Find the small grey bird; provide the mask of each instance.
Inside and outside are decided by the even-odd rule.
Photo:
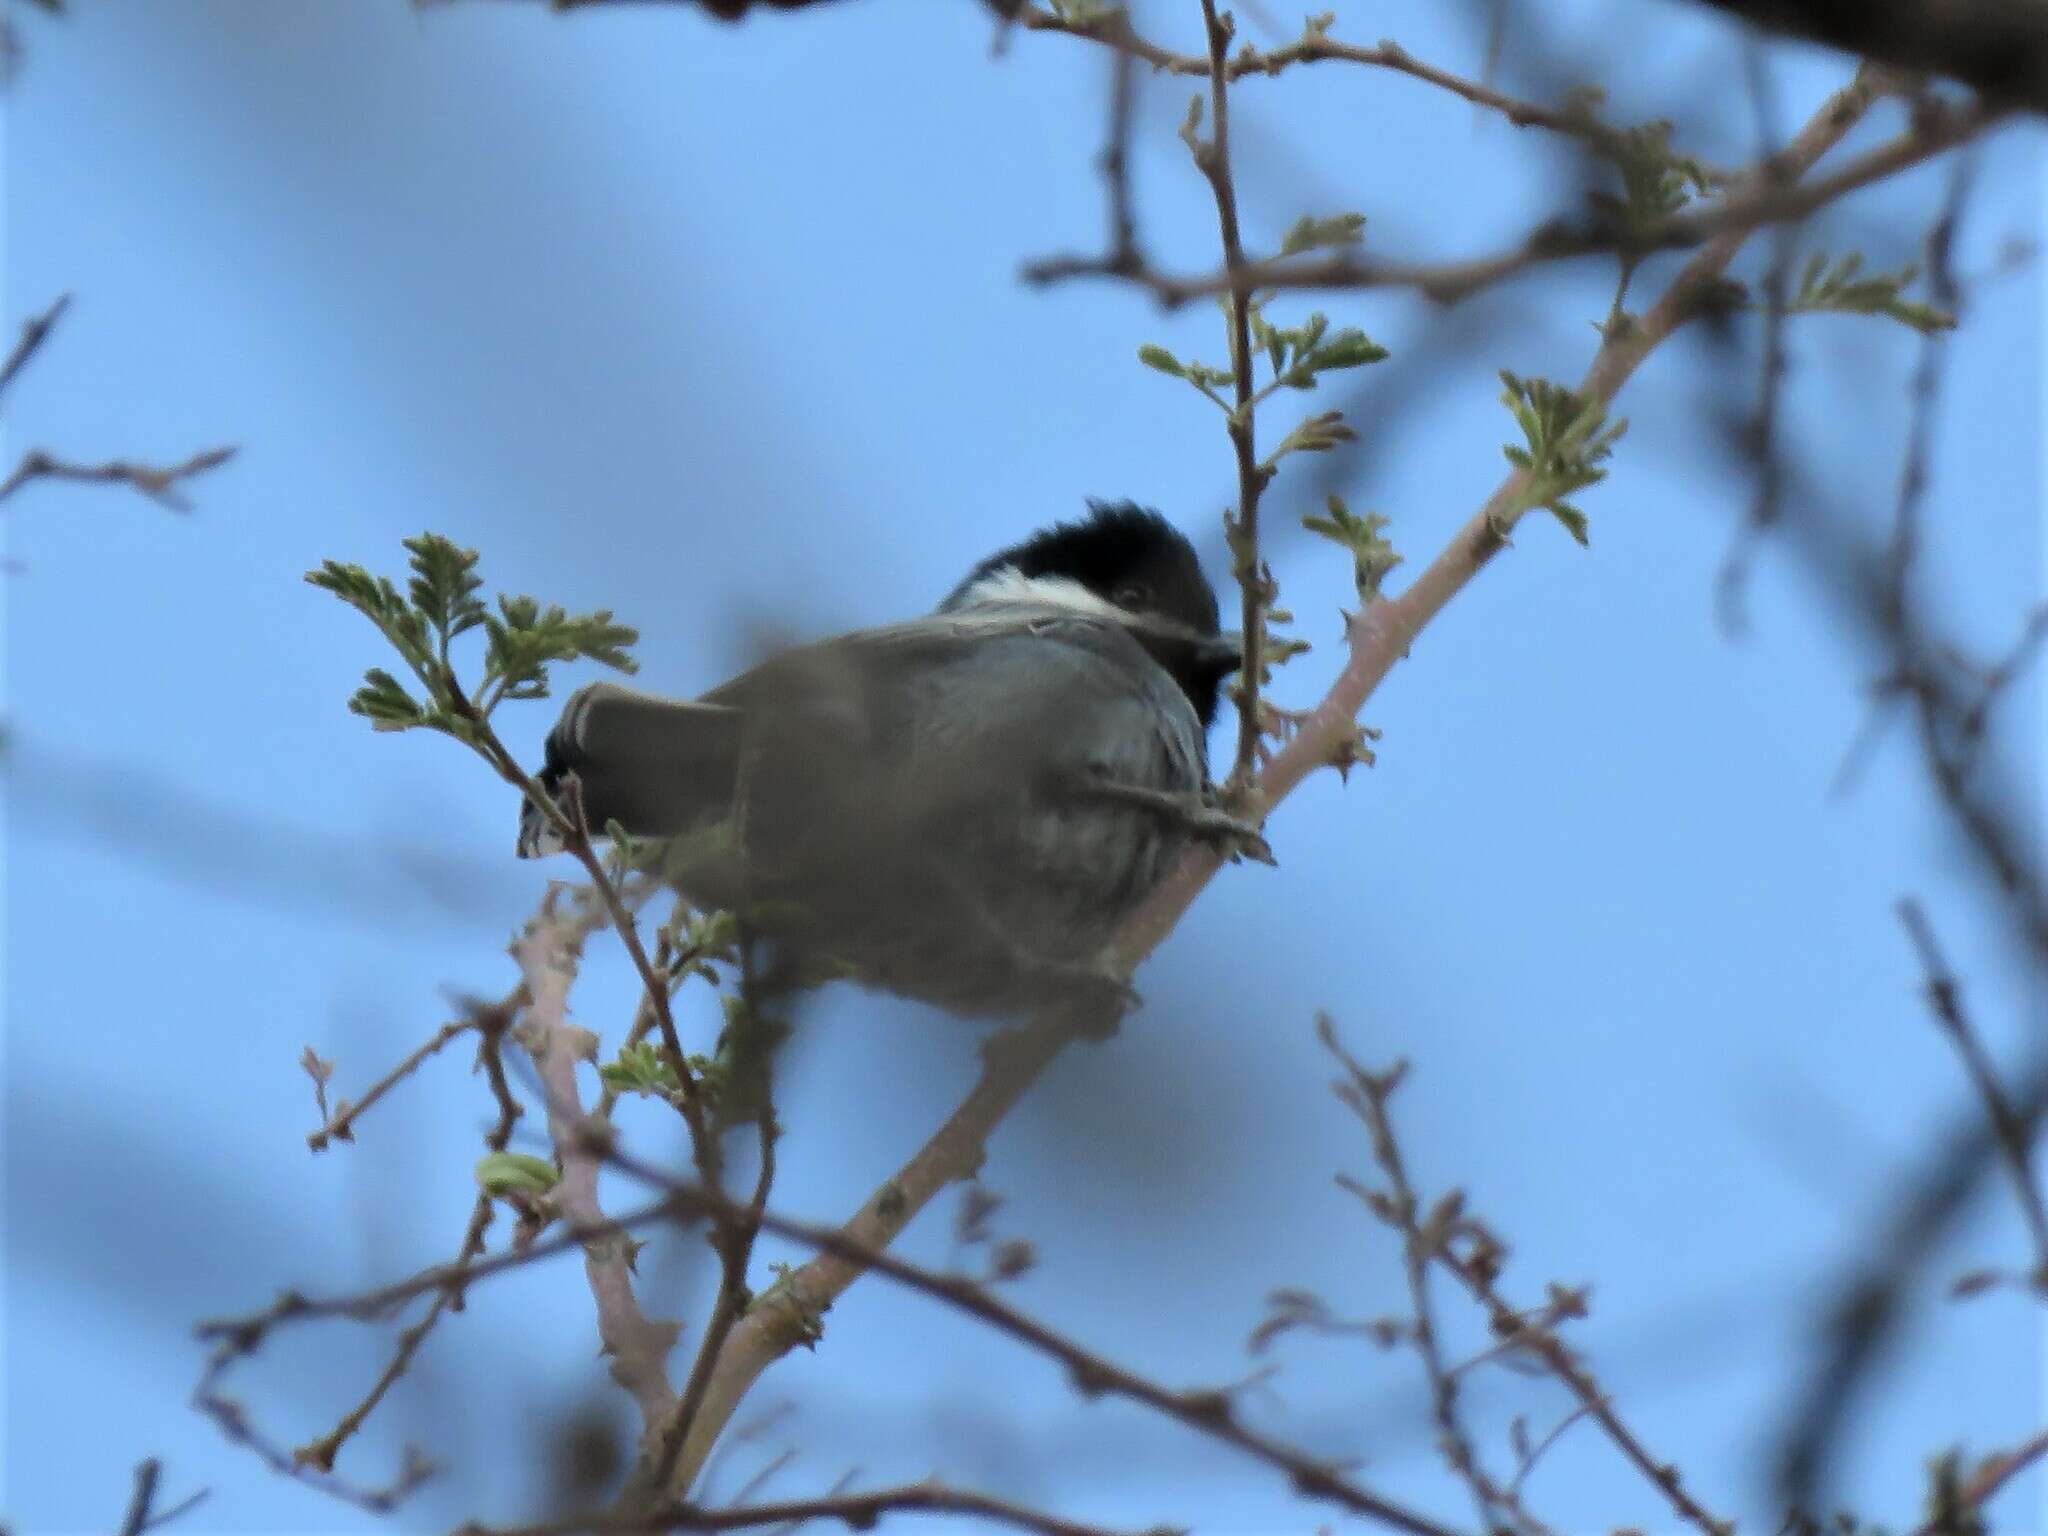
[[[1091,502],[1087,518],[1052,526],[980,562],[930,616],[791,648],[694,700],[670,700],[603,682],[576,692],[548,738],[539,783],[567,807],[571,775],[587,826],[667,841],[663,873],[693,903],[735,911],[750,934],[769,943],[782,974],[805,986],[838,976],[970,1016],[1003,1016],[1067,996],[1097,1006],[1120,987],[1097,959],[1111,935],[1198,837],[1269,860],[1258,833],[1220,811],[1208,776],[1206,742],[1223,679],[1241,664],[1240,638],[1219,633],[1217,601],[1189,541],[1157,513],[1132,504]],[[529,858],[559,849],[546,817],[523,806],[518,851]]]

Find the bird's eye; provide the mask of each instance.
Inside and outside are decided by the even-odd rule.
[[[1111,598],[1117,606],[1133,610],[1142,610],[1150,604],[1152,595],[1149,588],[1140,584],[1127,584],[1115,590]]]

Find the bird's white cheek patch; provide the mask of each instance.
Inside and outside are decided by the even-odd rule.
[[[962,606],[1002,602],[1050,604],[1093,616],[1129,621],[1135,616],[1071,578],[1055,576],[1026,577],[1013,566],[1006,566],[977,581],[965,596]]]

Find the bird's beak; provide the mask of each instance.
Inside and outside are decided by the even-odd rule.
[[[1212,638],[1206,638],[1198,644],[1197,661],[1219,679],[1241,668],[1243,656],[1243,637],[1239,631],[1226,631]]]
[[[1241,633],[1234,631],[1209,636],[1179,624],[1152,622],[1133,624],[1131,632],[1162,665],[1178,675],[1218,680],[1241,667],[1243,648]]]
[[[1207,678],[1227,678],[1245,663],[1245,638],[1232,628],[1219,635],[1205,635],[1192,644],[1194,670]]]

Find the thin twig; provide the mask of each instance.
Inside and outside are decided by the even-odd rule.
[[[1224,78],[1231,83],[1256,76],[1273,77],[1292,66],[1326,62],[1343,62],[1399,73],[1438,88],[1501,117],[1516,127],[1535,127],[1585,141],[1601,149],[1618,152],[1630,147],[1627,132],[1600,121],[1583,102],[1558,109],[1511,96],[1484,83],[1424,62],[1390,40],[1369,46],[1344,42],[1312,26],[1289,44],[1263,51],[1247,44],[1227,61]],[[1212,70],[1208,56],[1176,52],[1148,41],[1132,30],[1127,9],[1085,19],[1063,17],[1027,2],[1019,7],[1016,19],[1026,30],[1061,33],[1107,46],[1122,56],[1147,63],[1162,73],[1207,78]]]
[[[1370,1491],[1345,1476],[1341,1470],[1240,1423],[1227,1392],[1173,1390],[1110,1361],[1003,1302],[971,1277],[937,1273],[849,1236],[849,1230],[800,1221],[767,1212],[759,1217],[762,1229],[804,1245],[857,1273],[872,1272],[959,1310],[1065,1367],[1077,1390],[1087,1396],[1113,1396],[1136,1402],[1220,1443],[1226,1444],[1285,1474],[1299,1495],[1322,1499],[1415,1536],[1452,1536],[1444,1525]],[[652,1186],[666,1189],[675,1211],[713,1219],[740,1213],[725,1197],[672,1180],[658,1170],[613,1151],[612,1163]],[[819,1310],[813,1300],[792,1291],[757,1302],[756,1313],[782,1313],[787,1328],[794,1309],[814,1307],[802,1321],[814,1329]]]
[[[1965,1511],[1979,1510],[2023,1472],[2048,1456],[2048,1430],[2042,1430],[2012,1449],[1987,1456],[1961,1490],[1957,1501]],[[1911,1536],[1947,1536],[1946,1531],[1932,1517],[1914,1530]]]
[[[670,1486],[692,1426],[711,1389],[713,1378],[727,1341],[753,1299],[747,1273],[776,1170],[775,1148],[779,1133],[765,1064],[757,1109],[758,1164],[754,1188],[747,1205],[737,1217],[716,1221],[714,1243],[721,1265],[719,1289],[682,1391],[664,1421],[650,1426],[650,1439],[656,1446],[650,1478],[636,1480],[627,1492],[629,1501],[658,1496]],[[741,944],[741,1029],[765,1030],[773,1027],[761,1017],[749,946]],[[723,1204],[723,1185],[706,1184],[718,1190]]]
[[[1746,595],[1750,558],[1779,516],[1784,470],[1777,440],[1781,399],[1788,362],[1785,342],[1790,271],[1794,250],[1794,228],[1787,223],[1773,226],[1763,285],[1763,320],[1757,404],[1743,434],[1745,449],[1757,468],[1757,485],[1747,516],[1739,527],[1716,578],[1717,609],[1723,631],[1732,637],[1747,629]],[[1754,37],[1745,44],[1745,66],[1762,158],[1758,164],[1771,166],[1771,150],[1779,138],[1773,92],[1763,43]]]
[[[2013,1181],[2018,1202],[2032,1236],[2035,1252],[2035,1284],[2048,1287],[2048,1208],[2032,1166],[2030,1138],[2003,1089],[1995,1067],[1962,1006],[1960,985],[1919,902],[1907,897],[1898,902],[1896,910],[1920,961],[1930,1010],[1955,1049],[1986,1112]]]
[[[117,1536],[138,1536],[176,1520],[206,1498],[209,1490],[202,1488],[166,1509],[156,1510],[155,1505],[163,1468],[157,1458],[148,1458],[137,1465],[129,1504]],[[4,388],[4,378],[0,378],[0,388]]]
[[[324,1151],[333,1140],[352,1141],[354,1122],[423,1063],[455,1038],[479,1027],[475,1017],[449,1021],[369,1087],[358,1101],[343,1100],[306,1139],[310,1149],[316,1152]]]
[[[915,1513],[973,1516],[991,1523],[1040,1536],[1117,1536],[1110,1528],[1075,1521],[989,1494],[956,1488],[935,1480],[859,1493],[836,1493],[814,1498],[708,1508],[691,1505],[671,1506],[642,1514],[594,1513],[546,1523],[504,1529],[465,1524],[454,1536],[623,1536],[634,1532],[743,1530],[770,1525],[793,1525],[815,1520],[839,1520],[850,1530],[867,1530],[888,1514]],[[1163,1528],[1154,1528],[1144,1536],[1169,1536]]]
[[[1269,475],[1257,459],[1253,356],[1250,333],[1250,283],[1241,280],[1247,263],[1240,230],[1230,148],[1227,52],[1234,33],[1229,19],[1219,14],[1214,0],[1201,0],[1205,26],[1212,136],[1204,142],[1190,129],[1187,136],[1197,166],[1209,185],[1216,209],[1225,269],[1232,279],[1225,298],[1235,407],[1226,414],[1226,425],[1238,473],[1238,508],[1226,519],[1234,570],[1241,592],[1243,661],[1238,674],[1239,733],[1233,764],[1227,782],[1233,791],[1254,772],[1261,737],[1259,694],[1264,667],[1263,643],[1271,580],[1262,565],[1259,543],[1259,500]]]
[[[42,478],[83,483],[114,483],[127,485],[173,511],[191,511],[191,503],[180,493],[181,482],[224,464],[238,451],[232,446],[220,446],[199,452],[171,465],[155,465],[124,459],[85,464],[59,458],[45,450],[33,449],[24,454],[14,471],[0,482],[0,501],[4,501],[25,485]]]
[[[1418,1220],[1413,1190],[1408,1185],[1386,1103],[1406,1070],[1403,1064],[1384,1074],[1371,1073],[1343,1049],[1326,1015],[1318,1020],[1318,1036],[1348,1074],[1338,1093],[1367,1125],[1376,1159],[1397,1187],[1391,1200],[1341,1179],[1376,1215],[1396,1226],[1424,1259],[1446,1268],[1485,1310],[1493,1334],[1535,1356],[1568,1391],[1624,1457],[1663,1496],[1678,1516],[1708,1536],[1732,1536],[1734,1523],[1712,1515],[1684,1488],[1678,1468],[1651,1455],[1635,1432],[1618,1416],[1607,1393],[1559,1335],[1557,1328],[1564,1321],[1584,1314],[1583,1292],[1553,1285],[1546,1308],[1534,1313],[1511,1306],[1496,1287],[1504,1247],[1476,1221],[1464,1215],[1460,1195],[1448,1195]],[[1465,1236],[1468,1250],[1461,1252],[1452,1239]]]
[[[1980,103],[1925,110],[1906,131],[1860,156],[1830,175],[1799,183],[1789,174],[1781,186],[1761,177],[1762,165],[1734,179],[1732,189],[1705,207],[1631,227],[1599,222],[1576,227],[1549,220],[1503,251],[1462,261],[1420,262],[1371,257],[1347,250],[1312,258],[1284,257],[1253,261],[1239,270],[1176,275],[1148,267],[1134,272],[1109,273],[1091,259],[1050,259],[1026,272],[1035,281],[1111,276],[1143,286],[1168,308],[1244,286],[1278,290],[1411,289],[1434,301],[1452,303],[1543,264],[1591,256],[1618,254],[1639,260],[1660,251],[1709,248],[1727,235],[1777,223],[1796,222],[1848,194],[1971,141],[2006,116],[2001,109]]]
[[[1546,1454],[1574,1424],[1587,1417],[1590,1411],[1584,1403],[1575,1405],[1559,1419],[1555,1425],[1520,1458],[1516,1471],[1509,1481],[1506,1492],[1518,1498],[1526,1482]]]
[[[27,320],[14,347],[0,366],[0,396],[4,394],[19,372],[44,343],[57,322],[68,308],[72,296],[68,293],[59,296],[46,311]]]
[[[298,1322],[327,1318],[370,1320],[384,1317],[414,1297],[433,1293],[463,1291],[505,1272],[526,1267],[597,1240],[622,1237],[673,1218],[673,1207],[665,1198],[636,1208],[623,1216],[607,1218],[592,1227],[565,1225],[561,1231],[521,1249],[493,1254],[466,1265],[447,1263],[432,1265],[405,1278],[365,1290],[328,1297],[312,1297],[296,1291],[283,1292],[268,1306],[250,1313],[204,1320],[194,1327],[196,1337],[243,1355],[253,1353],[277,1329]]]
[[[814,1322],[868,1267],[851,1255],[884,1249],[942,1188],[979,1168],[987,1135],[1074,1036],[1072,1021],[1050,1016],[1026,1028],[995,1034],[983,1047],[984,1066],[979,1080],[948,1119],[841,1229],[846,1241],[842,1251],[822,1250],[778,1285],[776,1305],[760,1299],[736,1325],[719,1353],[702,1401],[687,1428],[667,1488],[686,1491],[741,1400],[767,1366],[810,1338]],[[643,1477],[671,1453],[663,1444],[642,1460]]]
[[[1349,1070],[1351,1090],[1369,1131],[1374,1157],[1390,1183],[1394,1224],[1401,1237],[1403,1265],[1413,1322],[1408,1334],[1424,1367],[1440,1451],[1453,1473],[1470,1493],[1483,1531],[1496,1527],[1496,1511],[1528,1527],[1535,1524],[1510,1491],[1497,1488],[1483,1467],[1457,1408],[1459,1372],[1447,1367],[1440,1344],[1429,1285],[1429,1267],[1447,1233],[1425,1236],[1422,1209],[1385,1110],[1385,1098],[1406,1068],[1400,1067],[1380,1078],[1368,1074],[1342,1051],[1327,1014],[1317,1019],[1318,1034],[1326,1048]]]

